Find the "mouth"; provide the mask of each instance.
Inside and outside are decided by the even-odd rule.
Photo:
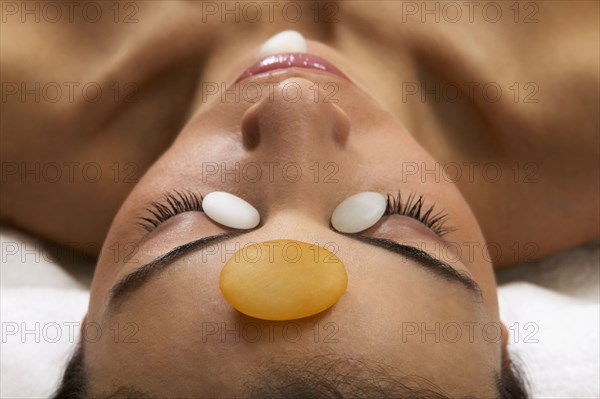
[[[292,68],[301,68],[314,70],[335,75],[344,79],[349,80],[347,76],[331,63],[324,59],[315,55],[306,53],[282,53],[267,56],[258,61],[243,72],[237,79],[234,84],[251,77],[268,73],[277,70]]]

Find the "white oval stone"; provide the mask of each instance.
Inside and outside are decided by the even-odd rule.
[[[283,53],[304,53],[307,51],[307,47],[305,39],[299,32],[292,30],[287,30],[274,35],[263,44],[260,49],[260,56],[265,57],[271,55]]]
[[[340,203],[333,212],[331,219],[332,226],[338,231],[344,233],[357,233],[365,230],[371,227],[377,223],[385,213],[387,206],[387,200],[382,194],[375,192],[363,192],[351,196]]]
[[[254,207],[244,200],[234,195],[224,192],[212,192],[203,197],[202,207],[205,214],[211,219],[218,223],[231,228],[240,229],[250,229],[256,227],[260,221],[260,217],[258,212]]]

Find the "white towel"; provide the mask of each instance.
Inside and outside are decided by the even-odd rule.
[[[596,242],[586,246],[562,253],[536,264],[506,271],[499,274],[501,315],[513,335],[509,349],[521,360],[530,379],[534,398],[599,398],[600,354],[599,350],[600,244]],[[38,241],[9,229],[0,227],[1,263],[1,307],[2,337],[0,367],[0,398],[47,398],[56,386],[63,368],[79,337],[78,327],[87,309],[91,271],[89,263],[71,260],[70,253],[61,253],[62,268],[53,261],[54,252]]]
[[[501,284],[499,293],[501,317],[511,332],[510,348],[522,361],[524,370],[531,380],[532,396],[536,398],[600,398],[600,392],[600,253],[600,243],[596,241],[585,246],[561,253],[534,264],[507,270],[499,274],[498,279]]]

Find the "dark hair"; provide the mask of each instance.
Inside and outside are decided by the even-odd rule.
[[[318,355],[302,362],[279,364],[260,373],[252,384],[246,384],[246,391],[242,397],[246,399],[342,399],[401,398],[424,399],[448,399],[452,398],[425,379],[415,376],[406,376],[399,378],[384,370],[362,361],[350,360],[328,355]],[[89,399],[89,375],[84,363],[84,352],[80,344],[69,361],[59,387],[52,397],[54,399]],[[523,374],[507,356],[503,356],[502,374],[495,376],[496,399],[529,399]],[[138,391],[130,387],[124,386],[109,394],[96,399],[153,399],[158,397],[151,394]],[[344,368],[350,362],[357,363],[359,367],[354,367],[352,372]]]

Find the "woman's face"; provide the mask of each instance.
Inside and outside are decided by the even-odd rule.
[[[237,91],[232,85],[241,72],[257,58],[253,53],[231,67],[231,74],[223,82],[207,82],[191,117],[171,147],[154,164],[131,193],[115,219],[100,256],[93,283],[84,333],[86,364],[90,371],[92,392],[110,391],[124,385],[161,396],[234,395],[263,368],[278,362],[334,353],[344,358],[369,360],[392,368],[396,376],[415,375],[452,393],[486,396],[494,392],[495,376],[500,370],[502,344],[493,271],[479,226],[463,197],[453,183],[435,177],[436,163],[395,117],[356,83],[349,61],[321,43],[308,42],[308,52],[325,57],[350,76],[350,80],[314,70],[293,68],[251,77],[240,82]],[[333,307],[312,317],[286,322],[261,321],[241,314],[227,303],[219,288],[220,271],[227,260],[245,244],[278,239],[291,239],[318,244],[337,254],[349,274],[347,291]],[[210,220],[203,212],[193,211],[176,215],[148,232],[138,224],[153,201],[163,202],[164,193],[177,191],[203,194],[223,190],[246,200],[258,210],[262,219],[258,228],[183,254],[121,295],[117,303],[108,304],[111,288],[127,275],[178,246],[205,237],[233,231]],[[424,210],[433,205],[447,214],[447,226],[455,229],[441,237],[423,223],[406,215],[388,215],[359,236],[387,239],[419,248],[475,281],[480,292],[426,264],[397,252],[334,231],[329,220],[338,203],[363,190],[395,195],[400,191],[404,202],[410,193],[424,196]]]

